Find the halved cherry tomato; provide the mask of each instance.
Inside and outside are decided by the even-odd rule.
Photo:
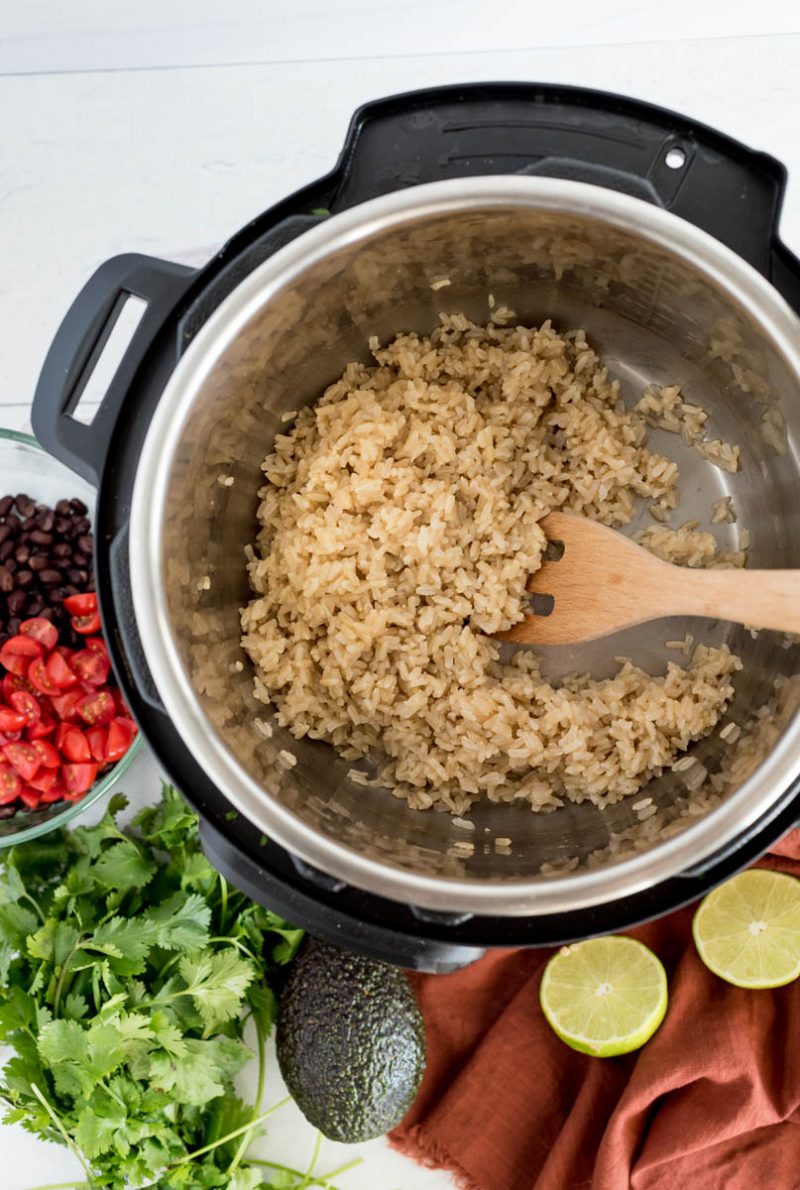
[[[74,724],[63,722],[58,722],[53,740],[54,745],[59,752],[62,751],[64,739],[70,731],[74,729]]]
[[[6,761],[20,776],[26,782],[35,777],[41,766],[41,762],[33,745],[21,742],[4,745],[2,751]]]
[[[82,719],[91,726],[108,724],[115,716],[116,709],[113,697],[108,690],[101,690],[80,699],[77,709]]]
[[[39,739],[32,742],[32,746],[36,752],[42,767],[49,770],[57,769],[61,762],[61,756],[58,750],[49,742],[45,740]]]
[[[24,785],[20,792],[20,799],[24,805],[31,809],[37,808],[41,802],[41,794],[29,785]]]
[[[51,696],[61,694],[61,689],[50,675],[48,668],[49,658],[47,664],[43,658],[35,658],[28,666],[27,675],[30,682],[39,693]]]
[[[60,775],[58,769],[47,769],[43,768],[35,778],[28,782],[29,786],[41,794],[48,792],[56,783],[60,782]]]
[[[66,787],[62,780],[57,780],[47,791],[42,793],[41,802],[47,804],[55,802],[65,799],[66,794]]]
[[[22,781],[18,773],[7,764],[0,762],[0,805],[5,805],[17,799],[22,789]]]
[[[61,754],[65,761],[76,763],[87,762],[91,760],[91,752],[89,744],[82,730],[76,726],[70,726],[68,731],[64,733],[60,748]]]
[[[99,688],[105,684],[110,670],[110,662],[98,651],[84,649],[74,653],[72,660],[72,666],[80,681],[91,688]]]
[[[43,656],[44,652],[43,646],[37,641],[32,638],[17,634],[8,639],[0,650],[0,664],[12,674],[21,675],[26,674],[30,662],[33,658]]]
[[[56,649],[48,658],[46,664],[47,675],[52,683],[61,691],[77,685],[78,679],[68,660],[63,654],[60,649]]]
[[[58,631],[54,624],[42,617],[34,617],[21,622],[19,630],[20,634],[30,637],[40,643],[48,653],[58,644]]]
[[[86,615],[97,610],[98,604],[96,592],[87,592],[69,596],[63,600],[63,605],[69,614],[79,616]]]
[[[100,631],[101,625],[100,617],[98,612],[92,612],[85,615],[73,615],[71,618],[71,624],[74,631],[82,635],[94,634]]]
[[[102,727],[97,726],[88,728],[85,733],[91,753],[92,759],[100,765],[104,765],[106,761],[107,739],[107,731]]]
[[[56,722],[54,718],[46,712],[43,712],[41,718],[36,722],[28,726],[25,730],[25,739],[31,742],[49,737],[56,730]]]
[[[76,723],[79,717],[78,705],[86,698],[96,696],[87,696],[79,689],[68,691],[50,699],[55,713],[61,721]]]
[[[106,759],[108,763],[116,763],[125,755],[129,748],[133,739],[133,734],[122,719],[116,718],[109,724],[106,753]]]
[[[33,723],[41,719],[42,712],[38,700],[31,693],[21,690],[11,694],[9,701],[12,709],[25,718],[25,725],[29,726]]]
[[[20,675],[11,673],[7,673],[3,676],[2,683],[2,689],[3,699],[7,704],[11,694],[16,691],[21,689],[26,690],[31,690],[32,688],[26,674]]]
[[[85,793],[93,784],[97,776],[98,766],[94,763],[71,763],[62,765],[63,780],[67,790],[67,795]]]
[[[105,640],[100,636],[90,636],[85,642],[85,647],[91,651],[100,653],[108,659],[109,653]]]
[[[12,733],[21,731],[25,726],[27,721],[25,716],[14,709],[10,707],[0,706],[0,731],[4,733]]]

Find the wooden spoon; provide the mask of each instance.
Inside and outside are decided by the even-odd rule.
[[[499,639],[532,644],[567,644],[593,639],[658,618],[683,615],[715,618],[794,633],[800,632],[800,570],[693,569],[664,562],[616,531],[582,517],[554,511],[540,522],[549,541],[563,543],[563,556],[557,561],[547,561],[529,578],[526,589],[534,595],[553,597],[552,610],[549,614],[530,614],[506,632],[495,634]]]

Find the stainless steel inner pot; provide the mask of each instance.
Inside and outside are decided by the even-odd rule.
[[[771,286],[730,250],[684,221],[633,198],[589,185],[545,178],[497,177],[441,182],[395,193],[335,216],[278,252],[238,286],[204,326],[171,377],[147,437],[134,492],[129,550],[135,611],[147,660],[167,710],[201,764],[237,810],[298,856],[357,887],[429,908],[533,916],[610,902],[685,871],[746,830],[800,774],[796,689],[791,681],[778,692],[779,709],[760,720],[751,745],[764,755],[758,766],[740,754],[730,788],[718,804],[682,818],[708,791],[687,789],[688,772],[664,774],[646,788],[660,812],[644,827],[634,812],[635,796],[602,812],[588,803],[538,815],[521,806],[477,805],[468,831],[444,813],[412,811],[388,792],[365,789],[348,781],[349,765],[323,743],[295,740],[252,695],[252,668],[239,646],[239,609],[248,596],[244,550],[255,538],[260,467],[286,411],[314,401],[351,359],[368,359],[368,336],[430,330],[443,310],[487,321],[489,294],[527,324],[550,318],[561,328],[584,327],[632,403],[649,382],[682,384],[686,398],[708,410],[710,435],[741,445],[742,468],[736,476],[719,471],[674,435],[653,431],[653,446],[679,462],[681,500],[673,524],[696,518],[707,528],[713,501],[731,494],[738,521],[713,527],[724,548],[739,549],[745,527],[753,534],[748,564],[763,567],[800,567],[798,436],[800,432],[800,322]],[[625,654],[655,673],[680,656],[663,644],[691,632],[696,642],[727,643],[744,659],[734,703],[713,734],[691,749],[711,775],[729,766],[737,748],[719,737],[728,722],[744,725],[775,696],[775,679],[795,674],[798,648],[774,632],[754,637],[745,629],[712,620],[661,621],[580,648],[551,648],[545,659],[550,676],[580,669],[604,677]],[[673,833],[661,842],[639,836],[663,822]],[[621,855],[604,854],[613,835],[625,841]],[[282,748],[298,757],[294,769],[281,763]],[[649,522],[646,507],[630,532]],[[456,842],[476,845],[466,859]],[[542,874],[542,864],[572,869]]]

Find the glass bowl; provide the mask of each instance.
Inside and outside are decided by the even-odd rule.
[[[77,497],[87,504],[90,519],[94,519],[96,493],[91,486],[47,453],[31,435],[0,429],[0,495],[25,493],[35,500],[52,506],[61,498]],[[126,771],[144,744],[139,733],[122,759],[106,771],[80,801],[51,804],[35,810],[22,808],[11,818],[0,820],[0,849],[34,839],[53,829],[64,826],[107,794]]]

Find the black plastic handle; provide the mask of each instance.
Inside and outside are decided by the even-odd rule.
[[[99,485],[112,432],[132,382],[160,328],[187,289],[196,272],[188,267],[137,254],[125,254],[110,259],[94,273],[72,304],[51,345],[37,385],[32,411],[33,430],[44,448],[94,485]],[[147,306],[91,423],[86,425],[72,416],[129,295],[144,300]]]
[[[440,179],[492,174],[539,174],[583,181],[625,192],[657,204],[717,237],[771,280],[774,247],[779,244],[777,224],[786,181],[786,171],[778,160],[748,148],[718,132],[668,110],[609,93],[577,88],[530,83],[488,83],[441,87],[395,96],[365,105],[354,114],[337,170],[342,177],[332,206],[336,211],[398,189]],[[792,271],[800,266],[781,245],[782,255]]]

